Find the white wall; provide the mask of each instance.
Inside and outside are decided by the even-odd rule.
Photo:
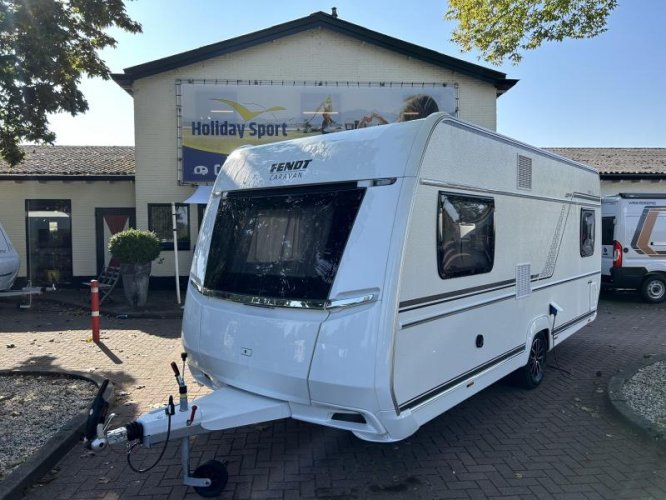
[[[139,228],[148,228],[147,204],[185,200],[193,191],[192,186],[177,186],[176,79],[212,79],[362,81],[403,81],[459,83],[459,118],[494,130],[496,126],[496,89],[490,84],[450,71],[323,29],[315,29],[240,51],[135,81],[134,89],[137,224]],[[173,275],[174,264],[172,252],[163,251],[163,264],[153,266],[153,276]],[[190,266],[191,252],[179,252],[180,275],[187,275]],[[192,247],[196,234],[196,207],[192,206],[190,212]]]
[[[27,277],[25,199],[56,199],[71,200],[73,276],[89,276],[97,274],[96,264],[95,229],[95,208],[135,207],[134,186],[131,181],[0,181],[0,220],[5,228],[21,259],[19,277]]]
[[[666,194],[666,181],[656,180],[639,180],[635,181],[629,180],[616,181],[602,180],[601,183],[601,190],[602,196],[615,195],[619,193],[630,192],[637,193],[659,193]]]

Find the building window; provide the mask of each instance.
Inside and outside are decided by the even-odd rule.
[[[591,209],[581,209],[580,228],[580,253],[581,257],[588,257],[594,255],[595,231],[595,211]]]
[[[494,260],[494,200],[490,198],[452,194],[440,192],[439,199],[438,222],[438,268],[440,277],[444,279],[486,273],[492,271]]]
[[[173,232],[171,204],[148,204],[148,224],[149,230],[155,232],[160,240],[163,250],[173,250]],[[184,204],[176,204],[176,225],[179,250],[190,250],[189,205]]]

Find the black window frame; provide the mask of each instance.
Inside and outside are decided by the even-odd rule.
[[[596,210],[591,208],[581,208],[579,223],[579,244],[580,256],[584,258],[589,257],[594,255],[596,224]],[[591,216],[592,225],[586,223],[587,216]]]
[[[366,192],[366,188],[361,188],[355,183],[336,183],[317,186],[302,186],[233,192],[224,194],[217,212],[211,240],[204,281],[206,293],[226,298],[253,297],[265,304],[295,307],[323,307],[329,295]],[[249,234],[245,226],[225,227],[233,221],[230,210],[235,210],[234,204],[241,203],[238,208],[244,210],[243,205],[260,206],[259,213],[278,199],[304,200],[307,205],[318,196],[328,197],[331,208],[331,235],[328,240],[322,240],[321,250],[330,255],[332,266],[326,274],[319,277],[290,275],[289,271],[284,271],[283,263],[275,262],[275,269],[267,270],[266,274],[258,273],[250,279],[248,274],[234,269],[234,261],[242,260],[247,244],[251,244],[253,237],[245,239]],[[241,217],[247,217],[247,213],[240,211]],[[224,241],[220,240],[222,234],[226,234]],[[344,207],[347,211],[339,211]]]
[[[148,219],[148,229],[156,233],[160,241],[161,249],[165,251],[173,251],[173,245],[172,214],[170,203],[150,203],[147,205]],[[176,209],[184,208],[186,211],[186,217],[187,223],[185,227],[187,231],[187,235],[183,237],[178,237],[177,250],[190,251],[191,243],[191,233],[190,210],[189,204],[183,203],[175,203]],[[157,231],[153,219],[153,210],[166,208],[168,212],[168,238],[163,238],[164,235]]]
[[[496,206],[494,197],[480,196],[449,192],[439,191],[437,203],[437,236],[436,240],[437,246],[437,260],[438,272],[441,279],[449,279],[490,273],[494,267],[496,235],[495,218]],[[486,203],[490,211],[490,228],[487,235],[481,237],[487,239],[483,254],[477,258],[467,266],[454,270],[450,269],[451,265],[444,264],[446,260],[457,257],[456,253],[450,256],[450,251],[446,247],[454,243],[454,241],[445,241],[445,212],[444,205],[446,200],[478,202]],[[481,265],[485,259],[486,265]]]

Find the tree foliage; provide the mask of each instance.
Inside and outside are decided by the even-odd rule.
[[[116,40],[106,32],[107,28],[116,27],[132,33],[140,32],[142,27],[127,16],[123,0],[0,0],[0,154],[11,166],[19,163],[23,157],[19,142],[53,142],[55,135],[50,131],[47,113],[67,112],[74,115],[88,110],[88,103],[79,88],[82,76],[109,78],[111,72],[97,52],[104,48],[116,46]]]
[[[533,49],[548,41],[561,41],[566,38],[581,39],[595,37],[606,30],[607,17],[617,5],[617,0],[449,0],[449,7],[445,15],[445,19],[457,21],[458,25],[452,34],[452,40],[460,45],[465,52],[474,49],[479,50],[485,60],[493,64],[500,64],[506,57],[516,65],[522,58],[521,51]]]

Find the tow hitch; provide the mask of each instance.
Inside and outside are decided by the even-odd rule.
[[[177,412],[172,396],[169,396],[167,405],[163,408],[144,414],[135,421],[113,430],[108,430],[115,414],[108,414],[110,406],[107,391],[109,380],[104,380],[89,410],[85,434],[86,447],[93,450],[101,450],[114,444],[127,443],[127,461],[131,470],[138,473],[148,472],[160,462],[171,438],[181,438],[181,461],[183,473],[183,483],[188,486],[192,486],[198,494],[204,497],[216,497],[222,492],[228,480],[228,474],[225,464],[216,460],[211,460],[197,467],[193,474],[190,474],[189,454],[190,450],[190,436],[207,432],[197,420],[201,420],[202,412],[198,412],[198,404],[189,408],[186,383],[175,362],[171,362],[171,366],[174,372],[179,388],[179,407]],[[137,446],[149,447],[160,442],[164,443],[161,453],[152,465],[143,469],[134,468],[131,460],[132,454]],[[184,373],[187,353],[181,353]]]

